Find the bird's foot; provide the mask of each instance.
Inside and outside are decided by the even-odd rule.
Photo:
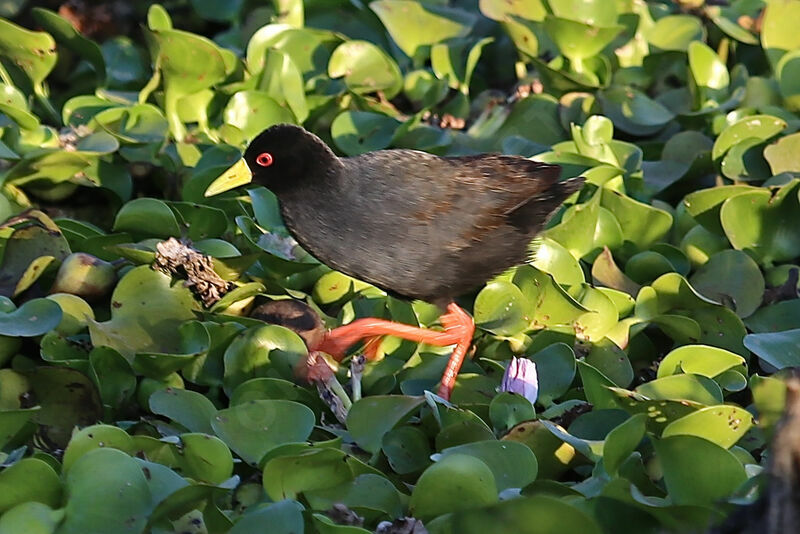
[[[453,351],[441,379],[438,391],[438,395],[446,400],[450,398],[455,383],[456,377],[472,342],[475,326],[472,317],[455,303],[450,303],[447,308],[447,313],[440,317],[440,321],[444,327],[446,332],[454,337],[456,346]]]
[[[362,318],[327,332],[316,346],[311,347],[311,351],[320,351],[329,354],[337,360],[343,359],[348,348],[364,339],[370,339],[365,348],[367,358],[374,359],[377,355],[378,344],[376,338],[387,335],[396,336],[407,340],[439,346],[456,345],[443,375],[438,392],[443,398],[448,399],[453,388],[456,377],[471,343],[475,327],[471,316],[456,304],[452,303],[447,306],[447,311],[440,319],[445,331],[430,330],[396,322],[373,318]]]

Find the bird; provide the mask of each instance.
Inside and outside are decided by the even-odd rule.
[[[480,287],[491,278],[528,259],[530,244],[568,196],[582,188],[583,177],[559,181],[561,169],[558,165],[539,162],[527,158],[497,153],[446,157],[409,149],[387,149],[341,158],[318,136],[293,123],[273,125],[253,138],[240,159],[207,187],[206,198],[249,183],[264,186],[276,195],[284,222],[291,235],[308,253],[331,268],[385,290],[390,295],[429,302],[447,310],[440,318],[443,332],[376,318],[361,318],[326,332],[309,350],[325,352],[340,361],[355,343],[388,335],[439,346],[455,345],[438,387],[438,396],[449,400],[459,370],[471,344],[475,329],[474,319],[454,299]]]

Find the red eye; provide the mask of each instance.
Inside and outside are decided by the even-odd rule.
[[[270,166],[273,162],[273,157],[269,152],[265,152],[258,155],[256,159],[256,163],[262,167],[266,167]]]

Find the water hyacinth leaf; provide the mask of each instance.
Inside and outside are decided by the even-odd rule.
[[[135,235],[147,235],[165,238],[181,236],[181,230],[175,215],[163,201],[151,198],[137,198],[125,204],[118,212],[114,221],[113,232],[129,232]]]
[[[780,302],[761,308],[755,313],[746,319],[746,324],[748,329],[753,333],[757,333],[776,332],[800,328],[800,302],[799,298]]]
[[[424,397],[416,397],[392,395],[388,396],[372,396],[364,398],[354,403],[347,416],[347,427],[356,442],[360,447],[369,452],[374,453],[380,449],[384,435],[413,414],[424,402]]]
[[[29,501],[20,504],[10,509],[0,517],[0,534],[12,534],[18,532],[28,532],[32,534],[53,534],[56,530],[64,515],[63,510],[55,510],[44,504],[33,501]]]
[[[393,59],[377,46],[366,41],[352,40],[341,44],[334,51],[330,58],[328,66],[328,75],[332,78],[344,77],[345,84],[352,92],[361,93],[384,92],[386,97],[390,99],[397,95],[403,85],[403,79],[399,68]]]
[[[287,54],[272,48],[265,57],[264,67],[259,74],[259,81],[256,88],[265,92],[282,105],[287,104],[297,121],[302,122],[308,117],[309,111],[308,105],[303,84],[303,76],[291,57]]]
[[[366,515],[371,515],[377,512],[392,517],[402,516],[403,508],[400,491],[386,478],[371,472],[358,475],[353,479],[335,487],[324,489],[306,491],[305,496],[312,508],[318,510],[328,510],[337,503],[341,503],[353,510]]]
[[[208,398],[197,392],[181,389],[167,388],[155,392],[150,396],[148,401],[151,411],[155,414],[162,415],[178,423],[190,431],[208,434],[214,434],[211,424],[212,417],[216,414],[217,410]]]
[[[764,10],[761,34],[761,45],[774,68],[783,55],[800,47],[800,38],[791,22],[800,14],[800,7],[791,2],[779,2]]]
[[[95,384],[83,372],[63,367],[39,367],[26,374],[30,385],[27,394],[36,398],[41,409],[33,413],[33,421],[40,425],[39,432],[42,438],[63,448],[69,442],[73,428],[87,426],[94,423],[102,417],[102,404]]]
[[[604,190],[602,196],[601,205],[613,213],[623,231],[624,239],[633,243],[641,250],[645,250],[656,242],[662,239],[672,226],[673,218],[671,214],[663,210],[642,203],[614,191]]]
[[[620,466],[638,446],[645,435],[646,429],[646,421],[647,417],[643,414],[638,414],[632,416],[611,431],[605,439],[603,450],[603,465],[607,472],[613,476],[617,473]]]
[[[85,37],[79,32],[66,20],[57,14],[49,10],[41,8],[34,8],[31,12],[34,18],[42,28],[51,34],[59,45],[65,47],[88,61],[92,66],[100,84],[105,83],[106,73],[106,68],[104,59],[99,46],[93,41]]]
[[[740,317],[748,317],[760,306],[765,288],[763,276],[758,266],[750,256],[740,250],[724,250],[713,255],[689,280],[693,287],[704,296],[731,307]],[[731,284],[730,280],[749,280],[748,284]]]
[[[78,459],[90,451],[100,448],[107,448],[116,449],[129,454],[135,453],[136,447],[134,440],[128,433],[117,427],[109,425],[98,424],[86,427],[76,432],[72,437],[63,457],[63,472],[68,472]]]
[[[103,404],[113,410],[124,405],[134,394],[137,383],[136,377],[130,364],[120,353],[109,347],[94,347],[89,354],[89,371],[93,380],[97,386]]]
[[[33,299],[23,304],[18,308],[7,313],[0,312],[0,335],[18,337],[31,337],[43,334],[57,327],[61,321],[63,314],[60,306],[54,301],[47,299]]]
[[[306,441],[315,425],[315,416],[309,408],[296,402],[283,400],[254,400],[236,406],[218,411],[211,421],[215,433],[235,452],[245,461],[255,466],[269,450],[281,444]]]
[[[625,27],[621,25],[615,25],[605,26],[595,21],[588,23],[559,16],[547,15],[543,23],[543,29],[556,45],[561,53],[572,61],[580,64],[582,60],[596,55],[620,34]]]
[[[274,534],[292,534],[304,532],[304,519],[302,513],[304,506],[295,500],[283,500],[278,502],[250,508],[246,511],[230,530],[230,534],[247,534],[262,529],[264,525],[269,525]]]
[[[119,106],[109,107],[98,112],[91,118],[90,125],[98,125],[125,143],[161,143],[165,140],[168,122],[163,112],[155,106],[148,104],[138,104],[127,107]],[[79,113],[82,117],[87,111],[81,108],[70,117],[72,117]]]
[[[289,56],[302,74],[306,82],[316,77],[327,73],[327,66],[332,52],[342,41],[340,36],[330,31],[310,28],[294,28],[287,24],[278,23],[265,25],[257,31],[247,44],[246,61],[250,72],[259,72],[263,69],[269,49],[274,48]]]
[[[493,398],[489,406],[489,416],[495,431],[504,432],[521,422],[534,419],[536,414],[533,404],[527,399],[521,395],[509,392],[501,392]]]
[[[631,87],[617,87],[609,88],[601,93],[599,99],[602,104],[604,113],[614,124],[620,130],[636,135],[649,135],[658,131],[675,117],[674,113],[658,102],[651,99],[645,94]]]
[[[500,22],[502,26],[513,42],[518,51],[530,57],[537,58],[539,51],[539,41],[535,21],[542,21],[547,13],[547,9],[540,0],[529,1],[521,0],[504,1],[490,0],[480,0],[479,5],[480,9],[484,16]]]
[[[673,350],[664,357],[659,364],[657,377],[661,378],[682,372],[700,375],[712,378],[730,369],[745,364],[745,359],[741,356],[720,348],[704,345],[686,345]]]
[[[616,387],[613,381],[606,377],[598,370],[586,362],[579,360],[577,366],[587,401],[591,403],[596,409],[613,409],[618,407],[618,402],[616,397],[609,388]]]
[[[483,47],[492,42],[494,38],[484,38],[475,43],[465,40],[459,40],[435,44],[431,49],[431,66],[438,79],[447,80],[451,88],[458,89],[465,94],[469,92],[469,86],[474,69],[480,57]]]
[[[33,458],[24,458],[0,472],[0,487],[3,491],[0,497],[0,513],[5,512],[17,505],[26,502],[38,502],[54,508],[60,504],[62,493],[61,483],[58,476],[51,466],[39,459]]]
[[[647,250],[634,255],[625,263],[624,274],[628,277],[635,283],[644,284],[652,281],[664,274],[674,271],[674,266],[663,255],[651,250]]]
[[[414,516],[424,520],[428,520],[446,513],[489,505],[498,501],[498,495],[496,482],[492,471],[485,462],[473,456],[462,454],[452,454],[446,456],[426,469],[418,480],[413,490],[409,504],[409,509]]]
[[[128,358],[137,352],[170,353],[180,353],[182,340],[175,334],[182,323],[195,318],[193,310],[199,309],[199,305],[189,289],[180,284],[172,284],[172,278],[152,269],[145,264],[127,272],[118,283],[111,297],[111,320],[104,322],[90,322],[89,326],[92,342],[95,346],[105,345],[113,348]],[[148,295],[148,299],[142,299],[141,295]]]
[[[19,125],[19,127],[28,130],[34,130],[38,128],[40,124],[39,118],[29,111],[27,101],[23,94],[14,86],[6,84],[0,84],[0,111],[6,115]],[[17,156],[8,148],[6,149],[12,153],[2,157],[10,159],[17,159]]]
[[[140,532],[144,527],[151,509],[151,495],[141,466],[137,461],[119,450],[100,448],[89,452],[78,459],[67,474],[65,481],[67,497],[64,521],[60,528],[60,532],[72,534],[106,530]]]
[[[290,329],[276,325],[266,325],[253,327],[239,334],[228,346],[224,354],[224,389],[230,394],[236,387],[250,379],[264,377],[282,378],[290,381],[294,376],[294,369],[307,355],[307,349],[301,337]]]
[[[263,472],[263,484],[266,494],[274,501],[285,499],[296,499],[302,492],[336,487],[353,479],[354,475],[346,461],[347,454],[339,450],[327,448],[322,448],[295,455],[277,456],[266,461]]]
[[[477,20],[477,16],[464,10],[432,4],[421,4],[407,0],[379,0],[369,4],[370,8],[376,13],[399,48],[409,57],[416,57],[421,46],[430,45],[452,38],[466,36],[470,31]]]
[[[583,258],[598,246],[603,247],[607,243],[596,243],[595,238],[600,221],[600,200],[602,193],[597,192],[589,201],[572,207],[567,211],[559,224],[544,231],[543,235],[553,240],[563,246],[577,259]],[[591,232],[578,230],[580,229],[596,229]]]
[[[283,107],[265,91],[246,90],[237,92],[229,101],[224,111],[225,122],[239,128],[247,139],[251,139],[263,130],[276,124],[285,123],[294,123],[295,119],[291,111]]]
[[[800,181],[793,180],[773,193],[766,188],[744,193],[731,197],[724,202],[719,214],[725,234],[735,249],[749,252],[762,264],[769,266],[774,262],[791,260],[800,254],[800,236],[790,230],[800,224],[800,203],[797,192]]]
[[[185,128],[178,115],[177,107],[179,99],[187,95],[199,92],[223,81],[227,75],[224,55],[218,46],[211,41],[198,35],[174,29],[152,29],[148,34],[151,40],[151,54],[163,79],[165,94],[165,114],[170,124],[170,131],[177,141],[182,141],[185,135]]]
[[[694,82],[699,86],[718,90],[727,88],[730,82],[730,77],[726,66],[712,49],[703,43],[698,41],[694,41],[689,44],[688,51],[689,67],[691,71]]]
[[[618,388],[611,388],[612,392],[618,401],[618,406],[632,415],[643,414],[647,416],[647,430],[658,436],[669,423],[704,407],[704,405],[692,401],[682,400],[656,400],[650,399],[638,393]]]
[[[39,86],[53,69],[57,59],[56,42],[50,34],[43,32],[35,32],[27,30],[5,19],[0,19],[0,53],[5,57],[12,59],[17,66],[24,71],[35,87]],[[41,93],[41,87],[36,91]]]
[[[406,425],[397,427],[385,433],[382,440],[381,450],[386,456],[393,471],[402,475],[421,471],[430,464],[429,458],[432,453],[428,438],[423,431],[416,427]]]
[[[539,401],[547,406],[566,392],[574,379],[576,368],[576,360],[575,355],[571,347],[565,343],[557,343],[548,346],[529,357],[536,365],[537,372],[540,378],[539,385]]]
[[[529,303],[536,303],[535,312],[533,317],[535,325],[550,325],[555,326],[572,325],[576,319],[589,310],[573,298],[559,285],[555,283],[551,276],[529,265],[522,265],[515,270],[512,282],[518,287]]]
[[[757,412],[758,418],[758,426],[764,429],[768,432],[772,430],[783,414],[786,403],[787,389],[786,382],[780,379],[772,377],[753,374],[750,378],[748,384],[753,395],[754,406]]]
[[[705,32],[703,26],[697,18],[687,15],[670,15],[660,18],[647,32],[647,39],[650,44],[663,51],[677,51],[686,52],[692,42],[702,41]]]
[[[672,436],[654,442],[656,452],[660,458],[664,469],[664,482],[671,498],[676,504],[696,504],[704,503],[709,505],[732,494],[747,478],[742,464],[735,456],[724,448],[706,439],[694,436]]]
[[[493,474],[498,492],[510,488],[523,488],[535,480],[538,469],[536,458],[531,449],[520,443],[509,441],[490,440],[471,443],[445,449],[441,453],[434,455],[434,460],[438,462],[452,455],[461,454],[472,456],[481,460],[489,467]]]
[[[509,336],[515,335],[525,330],[530,326],[534,311],[529,300],[516,285],[506,281],[496,281],[488,284],[478,295],[475,301],[474,310],[475,321],[478,326],[495,334]]]
[[[22,431],[33,417],[33,413],[40,408],[16,409],[4,409],[0,411],[0,447],[4,447]]]
[[[495,150],[500,149],[504,138],[516,135],[543,145],[552,145],[564,140],[567,136],[559,119],[559,104],[552,96],[541,94],[543,95],[531,95],[516,102],[513,106],[506,119],[496,131],[481,132],[478,137],[488,137],[487,142],[491,143],[487,149]],[[536,121],[537,128],[530,128],[531,121]],[[538,156],[536,161],[545,161]]]
[[[728,185],[726,186],[716,187],[693,192],[686,196],[681,204],[692,217],[706,229],[720,236],[725,234],[720,222],[720,211],[724,202],[729,198],[744,192],[756,191],[759,189],[752,186],[744,185]]]
[[[752,427],[755,422],[752,415],[746,410],[737,406],[727,405],[716,405],[701,409],[685,416],[667,425],[662,434],[663,438],[676,435],[692,435],[704,438],[724,448],[729,449]]]
[[[363,111],[345,111],[337,116],[331,125],[331,135],[336,145],[348,156],[353,156],[376,150],[387,148],[391,142],[392,138],[400,123],[396,119],[380,114]]]
[[[780,332],[749,334],[744,337],[744,346],[777,370],[799,366],[800,364],[800,329],[793,329]]]
[[[598,534],[602,531],[595,520],[584,510],[565,501],[548,495],[535,495],[501,502],[493,506],[471,509],[456,513],[446,520],[452,528],[451,532],[457,532],[465,534],[476,534],[489,531],[499,534],[512,534],[530,531],[538,534],[555,534],[561,532],[582,532],[588,534]],[[535,530],[530,530],[532,525],[535,525]]]
[[[584,283],[580,291],[576,291],[577,300],[588,310],[575,319],[573,325],[577,337],[582,340],[596,342],[602,339],[618,321],[618,315],[616,307],[609,297],[602,292]]]
[[[723,394],[719,385],[713,380],[702,375],[686,374],[677,374],[656,379],[638,386],[635,391],[649,399],[656,400],[686,400],[705,405],[713,405],[723,402]]]
[[[578,261],[570,253],[566,248],[556,241],[546,237],[544,237],[536,240],[532,246],[534,250],[532,265],[539,269],[552,275],[555,281],[562,285],[574,285],[584,283],[584,276],[583,271]]]
[[[182,455],[180,465],[181,472],[189,478],[210,484],[222,484],[232,476],[234,464],[232,454],[228,446],[215,436],[204,433],[185,433],[180,436],[182,447]]]
[[[780,138],[774,143],[767,145],[764,149],[764,156],[769,164],[773,176],[784,172],[790,172],[795,173],[800,172],[800,166],[793,157],[800,149],[800,134],[794,133]]]
[[[768,115],[753,115],[741,119],[724,129],[717,138],[714,143],[712,150],[712,160],[718,161],[735,145],[749,138],[757,138],[765,141],[770,139],[782,131],[786,126],[786,122],[780,118]]]

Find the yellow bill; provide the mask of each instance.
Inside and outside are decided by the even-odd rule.
[[[210,197],[237,187],[250,183],[252,179],[252,174],[245,160],[243,158],[238,161],[215,180],[211,184],[204,193],[204,197]]]

